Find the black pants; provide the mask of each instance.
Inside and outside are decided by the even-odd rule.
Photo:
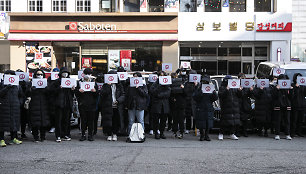
[[[45,139],[46,132],[46,128],[42,127],[32,127],[32,134],[35,140],[39,139],[39,131],[40,133],[40,137],[41,139]]]
[[[17,138],[17,131],[12,131],[10,132],[11,140],[13,140],[15,138]],[[0,132],[0,140],[4,140],[4,132]]]
[[[262,131],[264,129],[266,132],[269,128],[269,124],[271,123],[265,122],[256,122],[256,126],[259,131]]]
[[[284,109],[280,109],[282,110],[274,110],[273,123],[274,123],[275,133],[276,135],[280,135],[280,128],[282,123],[283,123],[284,129],[285,136],[286,135],[290,135],[290,109],[289,111]]]
[[[174,108],[174,109],[170,115],[174,116],[173,117],[173,121],[172,130],[175,134],[179,129],[180,131],[180,133],[184,133],[185,126],[184,126],[185,110],[183,107],[179,108],[178,107]]]
[[[149,114],[149,128],[150,130],[154,130],[154,114],[155,113],[151,112]]]
[[[94,136],[97,132],[98,124],[97,126],[98,123],[99,115],[101,112],[102,111],[98,110],[96,111],[95,111],[94,126],[93,130]],[[101,121],[101,126],[102,124],[102,119]]]
[[[69,109],[65,109],[59,108],[55,118],[55,136],[58,137],[62,137],[66,136],[71,137],[70,132],[70,123],[71,113]]]
[[[172,129],[173,123],[173,115],[171,114],[167,114],[167,120],[168,126],[167,124],[168,130]]]
[[[49,111],[50,119],[50,125],[51,129],[53,127],[55,127],[56,123],[56,109],[57,109],[54,104],[49,104],[50,108],[49,110],[50,112]]]
[[[94,123],[95,115],[95,111],[90,111],[80,110],[81,124],[82,135],[85,135],[85,133],[88,127],[88,136],[92,136],[93,135]]]
[[[291,130],[290,131],[292,135],[297,134],[301,134],[302,132],[302,127],[304,114],[304,110],[292,110],[291,119],[291,127],[290,125]]]
[[[164,131],[166,126],[167,114],[161,113],[163,114],[159,114],[155,113],[154,116],[154,130],[155,134],[157,134],[157,130],[161,131],[160,132],[160,134],[163,134]]]
[[[20,117],[21,131],[22,134],[25,134],[26,125],[28,122],[28,113],[27,115],[28,110],[26,110],[23,106],[22,104],[22,107],[20,109]]]

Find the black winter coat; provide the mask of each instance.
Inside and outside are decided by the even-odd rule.
[[[256,88],[254,89],[255,107],[255,114],[256,122],[265,123],[269,122],[271,121],[272,105],[272,94],[273,86],[269,86],[271,87],[260,89],[261,88]]]
[[[304,110],[305,104],[306,88],[305,86],[301,86],[297,87],[296,86],[295,84],[292,84],[293,89],[292,92],[292,109],[295,110]]]
[[[50,92],[54,94],[54,98],[55,106],[62,109],[67,108],[65,109],[70,109],[71,112],[72,110],[73,102],[73,98],[74,92],[72,89],[68,88],[60,88],[61,82],[61,78],[54,80],[54,84],[53,82],[50,87]]]
[[[246,121],[251,113],[252,108],[251,105],[251,98],[253,98],[253,91],[252,91],[248,88],[243,88],[242,91],[242,97],[240,99],[240,119],[244,121],[245,119]]]
[[[20,127],[20,98],[22,94],[21,89],[19,86],[4,85],[1,82],[0,89],[0,132],[9,131],[18,131]]]
[[[191,82],[186,82],[185,85],[186,101],[186,116],[194,116],[195,114],[195,103],[192,96],[193,96],[193,95],[195,88],[195,84]]]
[[[283,109],[287,109],[291,110],[291,104],[292,94],[292,90],[290,89],[277,89],[276,86],[273,88],[272,95],[273,101],[273,105],[274,109],[279,109],[279,108]]]
[[[240,125],[240,105],[239,98],[241,98],[242,94],[242,93],[240,90],[236,89],[230,89],[228,90],[225,86],[221,86],[219,90],[219,94],[221,110],[221,124],[226,127],[227,126],[233,126]]]
[[[126,101],[126,105],[129,110],[131,110],[135,108],[137,110],[144,110],[148,107],[147,106],[148,90],[146,85],[142,85],[144,86],[139,86],[138,88],[134,87],[128,87],[127,90]]]
[[[171,88],[170,102],[171,108],[176,108],[185,109],[186,105],[186,92],[185,87],[183,88],[181,88],[181,84],[185,86],[184,80],[183,82],[182,78],[175,78],[177,79],[172,79],[172,85],[170,86]]]
[[[111,127],[112,125],[113,110],[112,91],[111,85],[105,84],[104,84],[101,91],[100,92],[100,100],[102,111],[101,109],[102,117],[102,121],[103,127]],[[120,84],[116,84],[116,99],[118,103],[118,105],[123,105],[125,100],[125,93],[123,88],[121,84],[119,83]]]
[[[80,92],[79,91],[80,87],[80,83],[79,82],[76,91],[76,95],[78,102],[78,106],[80,110],[87,111],[96,111],[97,108],[95,107],[98,105],[96,105],[98,93],[98,87],[96,83],[95,86],[96,92],[87,91],[82,93]],[[79,81],[82,82],[82,81],[83,80]]]
[[[154,82],[156,83],[153,83],[150,89],[150,93],[152,94],[151,102],[152,102],[151,108],[151,112],[156,114],[160,114],[162,113],[167,114],[170,112],[169,99],[171,93],[171,89],[170,86],[166,85],[160,85],[158,81]]]
[[[195,118],[196,120],[196,127],[199,129],[209,129],[213,127],[214,115],[214,111],[213,102],[219,99],[215,91],[213,93],[209,94],[203,93],[201,87],[201,85],[199,85],[198,89],[197,87],[193,95],[193,98],[196,104]]]
[[[47,88],[38,89],[34,87],[31,87],[29,90],[29,95],[31,98],[30,106],[29,108],[30,114],[30,118],[31,126],[34,127],[45,127],[49,126],[50,122],[48,106],[48,92],[49,92]]]

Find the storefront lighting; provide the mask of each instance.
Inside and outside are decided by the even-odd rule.
[[[132,63],[136,63],[136,59],[132,59]]]
[[[93,63],[107,63],[107,60],[105,59],[93,59]]]
[[[161,61],[159,60],[156,61],[157,64],[161,64]]]

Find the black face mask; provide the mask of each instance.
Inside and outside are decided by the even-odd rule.
[[[96,80],[98,83],[103,83],[103,78],[101,77],[97,77]]]

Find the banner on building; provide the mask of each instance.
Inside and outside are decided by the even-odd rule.
[[[116,70],[120,65],[120,50],[109,50],[108,53],[108,71],[112,70]]]

